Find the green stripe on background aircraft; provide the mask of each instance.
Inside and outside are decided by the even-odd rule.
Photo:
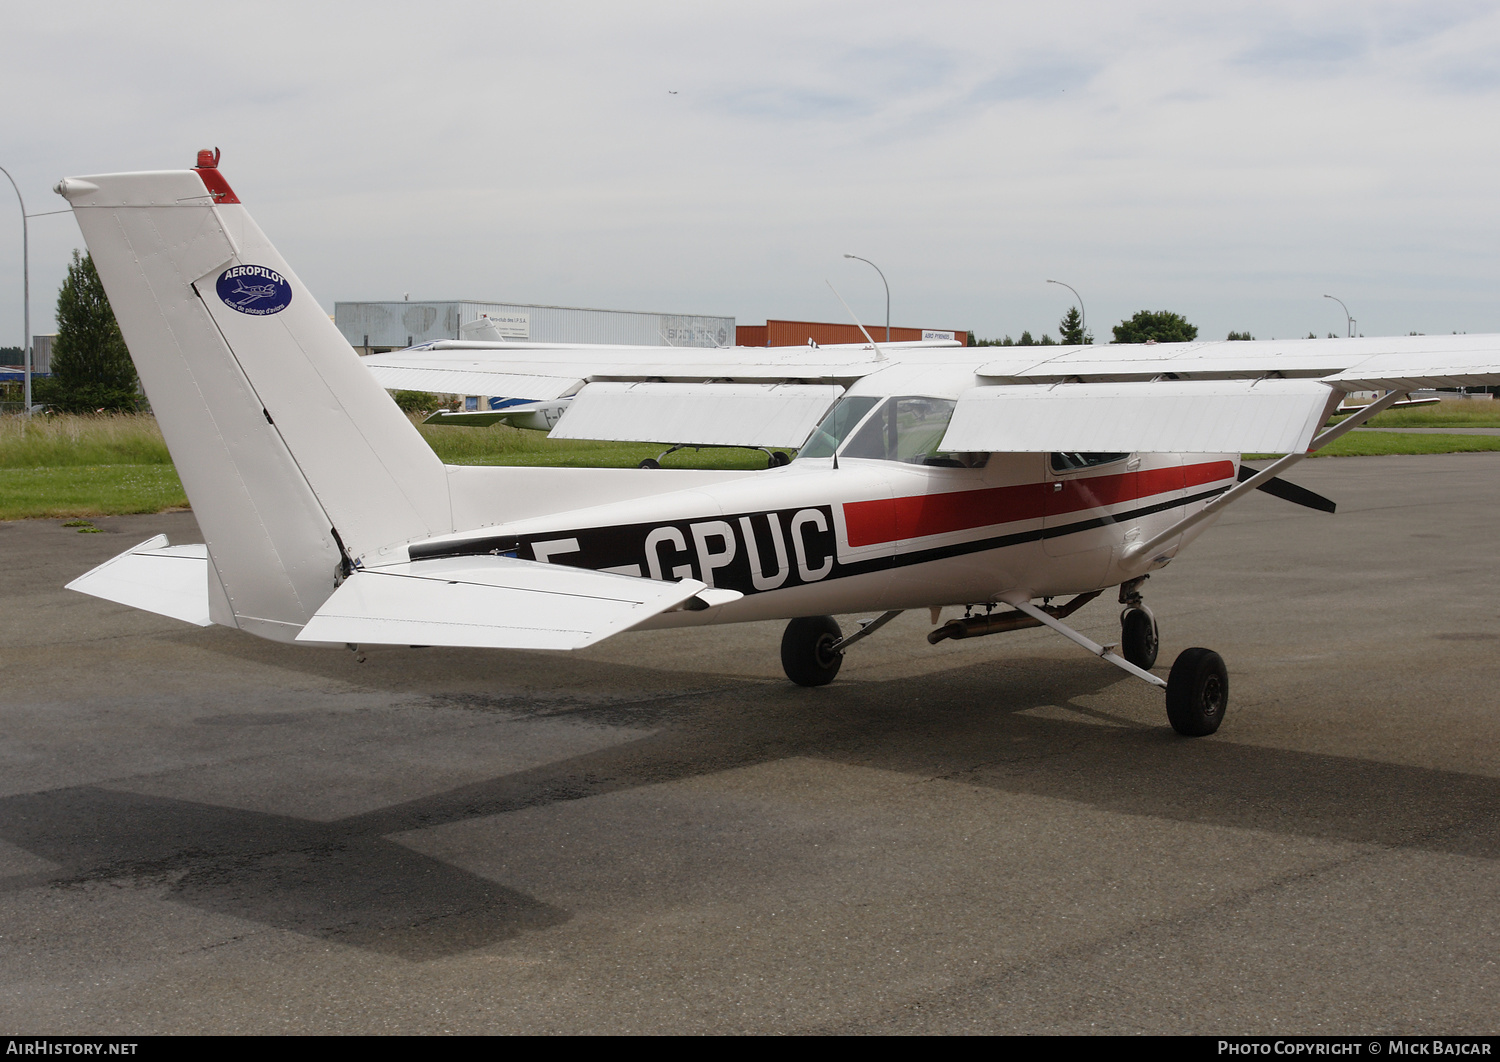
[[[431,389],[549,402],[573,396],[554,436],[693,440],[800,450],[792,463],[758,472],[443,466],[240,204],[210,150],[193,169],[64,179],[56,188],[72,205],[205,538],[200,545],[151,539],[68,584],[75,590],[203,625],[218,623],[274,640],[324,646],[430,645],[526,649],[576,649],[627,630],[786,618],[780,656],[790,680],[811,687],[832,681],[848,649],[905,609],[932,609],[931,642],[1045,625],[1130,675],[1164,689],[1169,723],[1183,735],[1211,734],[1223,719],[1229,688],[1223,660],[1208,648],[1185,649],[1164,679],[1153,673],[1159,636],[1140,588],[1226,508],[1257,487],[1329,510],[1332,505],[1277,478],[1283,470],[1416,388],[1500,383],[1500,336],[1477,336],[994,349],[866,344],[833,348],[489,347],[465,384]],[[1062,622],[1075,608],[1116,586],[1123,609],[1119,649],[1097,644]],[[1381,391],[1384,396],[1329,430],[1322,427],[1348,392]],[[1241,451],[1288,454],[1260,472],[1240,466]],[[834,614],[878,613],[847,635]],[[942,606],[971,606],[965,617],[937,626]]]

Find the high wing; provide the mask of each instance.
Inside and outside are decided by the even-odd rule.
[[[886,361],[870,344],[814,347],[717,349],[596,345],[498,344],[469,341],[446,341],[360,359],[383,387],[457,394],[484,394],[542,402],[575,393],[593,381],[702,383],[713,379],[728,382],[848,384],[881,367]],[[886,352],[908,346],[933,347],[932,343],[881,345]]]
[[[1410,390],[1500,383],[1500,335],[1458,335],[1282,341],[984,348],[929,343],[728,349],[490,344],[454,341],[361,359],[382,385],[543,401],[573,395],[574,401],[552,433],[558,437],[708,444],[796,446],[839,394],[929,394],[958,402],[943,447],[951,452],[1120,451],[1291,453],[1304,450],[1347,393],[1360,390]]]
[[[1500,384],[1500,335],[1455,335],[1313,340],[1061,347],[1040,358],[1036,348],[1011,348],[974,364],[974,381],[960,395],[944,446],[951,450],[1025,451],[1030,450],[1224,452],[1292,453],[1305,450],[1346,393],[1361,390],[1407,392],[1419,388]]]
[[[535,416],[526,408],[434,416],[433,423],[482,425],[497,422],[550,431],[557,438],[762,447],[798,447],[847,386],[888,364],[890,356],[959,345],[953,342],[933,341],[881,345],[861,344],[767,348],[739,347],[727,349],[447,341],[361,359],[382,387],[454,394],[487,395],[542,404],[571,399],[559,424],[554,416]]]

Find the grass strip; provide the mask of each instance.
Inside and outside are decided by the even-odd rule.
[[[1470,452],[1500,451],[1500,436],[1482,436],[1458,434],[1407,434],[1391,432],[1365,431],[1348,433],[1312,454],[1314,458],[1327,457],[1412,455]],[[1283,456],[1278,454],[1245,454],[1246,460],[1268,460]]]
[[[1500,427],[1500,401],[1481,401],[1444,402],[1439,405],[1390,410],[1377,415],[1368,422],[1367,427],[1379,428],[1410,427],[1459,428],[1482,427]]]
[[[79,517],[149,513],[187,506],[187,499],[175,470],[171,465],[154,464],[45,467],[41,468],[0,468],[0,520],[52,517]]]
[[[148,415],[38,417],[23,425],[20,417],[0,418],[0,520],[46,517],[80,517],[156,512],[188,504],[154,419]],[[645,458],[656,458],[665,448],[658,444],[633,444],[549,439],[541,433],[496,426],[481,428],[433,425],[417,429],[443,462],[451,464],[634,468]],[[1415,435],[1374,431],[1348,433],[1315,456],[1372,456],[1489,451],[1500,451],[1500,437],[1453,434]],[[663,461],[665,467],[752,470],[766,467],[765,454],[751,449],[680,450]],[[1500,412],[1479,414],[1463,406],[1455,409],[1428,407],[1382,415],[1401,418],[1402,423],[1384,426],[1500,426]]]
[[[99,414],[95,415],[49,415],[0,417],[0,468],[26,468],[117,465],[171,465],[171,459],[154,417],[149,414]]]

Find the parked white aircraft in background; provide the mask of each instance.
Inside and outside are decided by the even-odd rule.
[[[73,207],[204,535],[201,546],[146,542],[69,584],[84,592],[205,625],[217,622],[275,640],[330,646],[382,644],[569,650],[630,629],[789,618],[780,649],[787,676],[806,686],[832,681],[848,648],[903,610],[965,604],[970,614],[933,629],[930,642],[1044,624],[1130,674],[1165,689],[1169,721],[1182,734],[1213,733],[1227,706],[1227,674],[1217,653],[1185,649],[1165,681],[1153,673],[1158,633],[1140,588],[1232,502],[1258,487],[1330,508],[1274,476],[1415,387],[1500,383],[1500,336],[1471,336],[1132,346],[908,350],[878,346],[780,351],[522,349],[490,353],[483,385],[436,389],[546,401],[575,396],[553,434],[576,438],[662,438],[801,448],[797,461],[761,472],[443,466],[248,215],[206,151],[194,170],[67,178],[57,188]],[[1122,652],[1096,644],[1061,621],[1077,607],[1115,586],[1122,606]],[[1366,388],[1388,393],[1335,428],[1318,433],[1344,394]],[[1259,473],[1239,467],[1240,451],[1289,454]],[[831,613],[882,613],[846,637]]]

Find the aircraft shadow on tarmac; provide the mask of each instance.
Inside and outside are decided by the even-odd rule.
[[[601,724],[652,725],[656,731],[638,739],[328,823],[88,786],[0,798],[0,838],[63,866],[59,873],[0,879],[0,892],[32,887],[79,888],[106,881],[159,882],[176,902],[317,938],[419,961],[462,952],[566,921],[571,913],[387,839],[393,834],[685,779],[792,757],[806,757],[1072,801],[1120,813],[1493,859],[1500,853],[1500,780],[1451,772],[1205,740],[1184,742],[1164,726],[1081,724],[1017,713],[1045,705],[1070,705],[1118,682],[1112,673],[1036,660],[1006,666],[1002,683],[993,662],[908,679],[842,684],[815,691],[740,680],[700,693],[566,708],[574,717]],[[472,695],[433,698],[433,704],[480,706]],[[605,675],[621,665],[591,664]]]

